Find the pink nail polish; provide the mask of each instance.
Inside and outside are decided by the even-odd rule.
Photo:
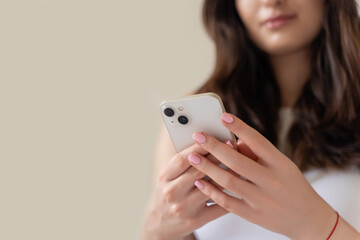
[[[197,156],[194,154],[190,154],[188,157],[188,159],[192,164],[196,165],[200,164],[201,159]]]
[[[224,120],[225,122],[231,124],[229,123],[233,123],[234,120],[232,116],[229,114],[225,112],[224,114],[223,112],[222,118],[223,122]]]
[[[198,181],[195,181],[194,185],[201,190],[203,190],[205,187],[203,183],[197,180]]]
[[[206,142],[206,138],[203,134],[196,132],[198,133],[194,133],[193,136],[193,138],[197,143],[202,144]]]

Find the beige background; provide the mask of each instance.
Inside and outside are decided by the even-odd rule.
[[[0,240],[8,240],[137,239],[142,215],[149,194],[152,155],[160,123],[159,104],[162,99],[181,95],[194,89],[209,75],[213,64],[213,48],[202,28],[200,18],[201,0],[25,0],[1,0],[0,5]]]
[[[200,15],[202,0],[1,0],[0,5],[0,240],[10,240],[137,239],[145,203],[150,193],[152,155],[160,124],[158,105],[162,99],[182,95],[194,89],[208,77],[214,63],[214,53],[212,44],[202,29]]]

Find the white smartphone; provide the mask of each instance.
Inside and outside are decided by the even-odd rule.
[[[204,132],[215,137],[220,141],[224,142],[229,140],[235,143],[235,137],[222,123],[221,116],[225,110],[221,99],[216,93],[203,93],[189,96],[173,100],[163,101],[160,105],[160,109],[162,117],[177,152],[179,152],[195,143],[192,138],[193,133],[198,132]]]
[[[193,133],[198,132],[204,132],[213,136],[223,143],[229,140],[233,143],[233,146],[237,146],[235,136],[222,124],[221,117],[225,110],[221,99],[216,93],[204,93],[167,101],[163,101],[160,105],[160,109],[163,120],[167,128],[173,143],[177,152],[179,152],[195,143],[192,138]],[[226,189],[222,190],[228,194],[235,197],[240,198]],[[223,164],[221,163],[218,165],[224,169],[229,169]],[[210,199],[207,203],[207,205],[211,205],[215,203]],[[205,176],[204,180],[209,180],[209,178]]]

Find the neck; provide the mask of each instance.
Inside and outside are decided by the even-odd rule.
[[[303,87],[310,76],[311,52],[309,48],[286,55],[272,56],[269,57],[274,71],[275,77],[281,93],[281,99],[282,107],[292,107],[294,106],[302,91]]]

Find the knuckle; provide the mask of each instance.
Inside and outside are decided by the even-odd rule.
[[[227,198],[225,194],[221,194],[219,197],[219,204],[225,209],[229,210],[231,207],[231,205],[228,198]]]
[[[198,170],[196,170],[193,174],[193,179],[200,179],[204,177],[206,175],[204,173]]]
[[[158,183],[161,183],[166,181],[166,172],[164,167],[160,172],[158,178]]]
[[[277,192],[280,191],[282,188],[282,183],[278,178],[274,177],[269,183],[271,184],[271,188],[274,189],[272,190]]]
[[[189,228],[196,228],[201,227],[198,225],[200,225],[198,220],[195,218],[191,218],[187,219],[185,222],[184,220],[185,225]]]
[[[181,203],[176,203],[175,205],[174,203],[171,209],[171,214],[177,217],[182,219],[186,217],[186,210],[185,206]]]
[[[177,190],[173,187],[167,187],[165,188],[164,188],[163,192],[162,196],[163,194],[163,202],[166,203],[170,203],[175,201],[176,197],[175,190]]]
[[[188,162],[186,158],[185,160],[185,156],[182,154],[179,153],[174,156],[174,161],[177,167],[178,166],[179,168],[183,168],[187,166],[188,164]]]
[[[233,178],[230,174],[226,174],[224,177],[223,187],[226,188],[232,188],[234,181],[233,183]]]
[[[214,149],[216,146],[216,142],[213,138],[213,137],[208,136],[207,138],[208,138],[205,145],[207,149]]]
[[[238,131],[243,131],[244,128],[242,123],[239,121],[234,121],[234,124],[228,126],[232,126],[232,128],[237,130]]]

